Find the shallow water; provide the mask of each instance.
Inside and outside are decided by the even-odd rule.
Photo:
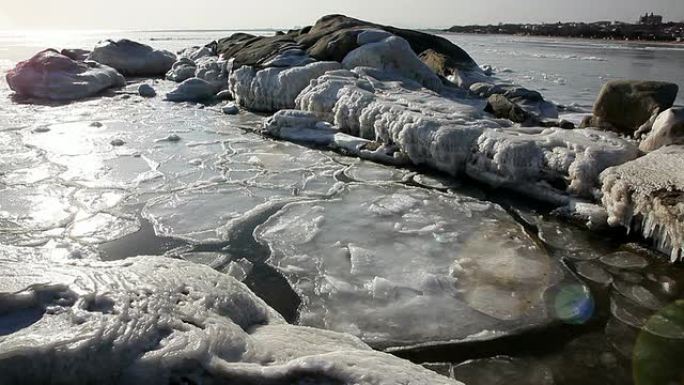
[[[269,140],[250,132],[260,124],[261,116],[244,112],[236,116],[223,115],[215,105],[178,104],[118,94],[64,105],[15,104],[3,79],[0,91],[0,244],[76,248],[107,260],[139,255],[164,255],[206,264],[229,274],[240,260],[252,264],[241,276],[247,285],[290,321],[358,334],[375,347],[385,349],[473,385],[520,381],[537,384],[597,384],[662,383],[680,376],[684,334],[682,327],[684,269],[666,264],[667,259],[618,234],[594,234],[552,218],[545,208],[514,194],[487,189],[469,180],[456,181],[418,169],[396,169],[290,143]],[[560,102],[589,106],[609,65],[616,77],[632,77],[630,67],[605,64],[627,57],[647,61],[654,71],[682,84],[671,70],[672,56],[640,57],[644,48],[601,49],[607,61],[586,59],[596,48],[583,41],[554,43],[539,39],[458,36],[459,43],[481,63],[514,70],[500,74],[534,89],[547,88],[546,95]],[[230,32],[118,32],[116,37],[131,37],[161,48],[177,49],[206,42]],[[3,35],[0,39],[0,66],[3,70],[47,44],[41,38]],[[50,44],[85,48],[109,33],[98,32],[50,40]],[[522,74],[531,71],[561,72],[560,61],[568,67],[564,84]],[[153,82],[160,94],[174,87],[169,81]],[[165,140],[171,133],[180,136],[179,142]],[[124,141],[123,147],[110,145],[115,138]],[[409,338],[396,338],[403,330]]]

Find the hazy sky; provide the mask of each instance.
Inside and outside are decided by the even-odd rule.
[[[324,14],[341,13],[378,22],[405,27],[445,27],[457,24],[476,24],[506,22],[535,22],[617,20],[634,21],[642,12],[651,11],[664,15],[666,20],[684,21],[684,0],[335,0],[192,0],[188,1],[170,0],[1,0],[0,11],[0,29],[212,29],[285,28],[310,24]]]

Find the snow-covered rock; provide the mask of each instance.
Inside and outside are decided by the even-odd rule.
[[[229,102],[221,108],[222,112],[229,115],[234,115],[239,113],[239,108],[234,104],[236,103]]]
[[[194,61],[185,57],[182,57],[172,65],[171,69],[166,73],[166,78],[173,81],[177,82],[181,82],[195,76],[196,69],[196,65]]]
[[[340,333],[288,325],[280,315],[234,278],[203,265],[162,257],[137,257],[115,262],[100,262],[54,257],[47,252],[1,246],[0,301],[2,308],[2,334],[0,340],[0,384],[60,384],[93,383],[103,384],[242,383],[330,383],[395,384],[402,381],[418,385],[459,383],[399,358],[372,350],[357,338]]]
[[[125,76],[163,76],[169,71],[176,60],[176,56],[171,52],[164,50],[158,50],[146,45],[126,39],[119,40],[105,40],[98,43],[90,54],[89,59],[112,67]]]
[[[182,82],[172,91],[166,94],[166,100],[177,102],[182,102],[186,101],[193,102],[205,101],[212,98],[218,91],[215,85],[205,80],[199,78],[193,77]]]
[[[75,100],[92,96],[106,89],[114,87],[120,87],[125,85],[125,79],[113,68],[93,62],[77,62],[53,50],[49,49],[38,53],[28,60],[18,63],[16,67],[7,72],[6,79],[9,87],[19,95],[52,100]]]
[[[539,327],[558,320],[567,309],[554,308],[553,292],[555,287],[569,276],[560,263],[545,253],[501,207],[462,196],[441,194],[432,191],[393,184],[379,185],[351,185],[333,199],[290,204],[255,230],[256,239],[270,247],[271,255],[268,262],[285,276],[302,299],[299,320],[301,324],[351,333],[376,347],[385,348],[444,343],[480,338],[485,339],[514,334],[529,327]]]
[[[336,62],[316,62],[304,66],[285,68],[272,67],[260,70],[248,66],[244,66],[232,71],[229,77],[229,89],[238,104],[249,109],[259,111],[274,112],[281,109],[295,108],[295,99],[300,92],[309,85],[310,81],[322,75],[327,71],[340,69],[341,65]]]
[[[598,175],[609,167],[621,164],[636,158],[638,151],[635,144],[612,133],[586,129],[568,130],[557,128],[508,128],[487,130],[479,137],[468,161],[467,173],[471,177],[493,186],[513,189],[542,200],[558,203],[567,203],[568,195],[591,198],[599,185]]]
[[[675,261],[684,255],[684,172],[684,145],[662,147],[638,159],[604,171],[601,175],[603,196],[602,201],[609,213],[609,224],[613,226],[623,226],[630,230],[638,231],[647,239],[652,239],[658,249],[671,255],[671,259]]]
[[[646,152],[650,152],[664,146],[676,144],[684,144],[684,108],[676,108],[672,107],[659,114],[653,123],[650,133],[642,141],[639,146],[640,150]]]
[[[207,57],[217,56],[215,52],[210,47],[206,46],[199,47],[195,46],[181,50],[178,54],[179,59],[186,58],[194,62],[200,59]]]
[[[381,71],[395,74],[415,81],[421,84],[426,88],[437,91],[442,88],[442,83],[438,76],[418,58],[407,41],[397,36],[391,36],[379,41],[374,41],[371,39],[366,39],[367,43],[348,53],[342,62],[343,66],[348,69],[352,69],[358,67],[371,67]],[[361,37],[366,36],[362,32],[359,36],[359,40],[363,41]]]

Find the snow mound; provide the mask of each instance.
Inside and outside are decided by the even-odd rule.
[[[101,262],[55,258],[26,249],[3,247],[1,251],[0,303],[2,307],[0,338],[0,383],[44,384],[49,383],[149,384],[193,383],[212,384],[228,383],[257,384],[305,383],[394,384],[403,381],[410,384],[459,384],[454,381],[394,356],[374,351],[355,337],[338,333],[289,325],[272,309],[236,279],[217,272],[207,266],[161,257],[138,257],[115,262]]]

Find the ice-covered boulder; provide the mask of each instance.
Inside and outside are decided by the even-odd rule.
[[[208,266],[164,257],[137,257],[115,262],[100,262],[51,257],[49,250],[37,253],[35,249],[0,246],[0,297],[2,328],[0,342],[0,383],[5,384],[155,384],[193,383],[211,384],[230,383],[253,384],[305,383],[394,384],[404,381],[418,385],[459,383],[392,355],[374,351],[358,339],[349,335],[287,324],[280,315],[233,277],[217,272]]]
[[[205,57],[196,61],[196,71],[194,76],[207,81],[213,84],[219,89],[227,87],[227,79],[226,62],[213,55],[212,57]]]
[[[175,102],[182,102],[186,101],[191,102],[199,102],[208,100],[214,97],[214,96],[218,91],[217,86],[205,80],[195,77],[193,77],[182,82],[172,91],[166,94],[166,99]]]
[[[640,232],[644,238],[654,240],[657,248],[671,255],[673,261],[684,256],[684,171],[684,146],[676,145],[663,147],[633,161],[605,170],[601,175],[603,196],[602,201],[609,213],[609,224],[613,226],[621,226]]]
[[[98,43],[90,54],[89,59],[112,67],[121,73],[126,76],[163,76],[169,71],[176,60],[176,56],[171,52],[164,50],[158,50],[146,45],[126,39],[119,40],[105,40]]]
[[[638,153],[637,147],[633,142],[622,139],[615,134],[589,129],[566,130],[558,128],[538,128],[511,128],[486,130],[479,138],[468,159],[467,172],[469,176],[492,186],[509,188],[539,199],[556,203],[568,203],[568,195],[592,198],[599,185],[598,175],[607,168],[635,159]]]
[[[173,81],[178,82],[182,82],[190,78],[194,77],[197,68],[195,62],[190,59],[185,57],[181,57],[180,59],[173,64],[171,68],[166,74],[166,78]]]
[[[336,62],[316,62],[303,66],[287,68],[272,67],[261,70],[247,66],[232,71],[229,77],[229,88],[236,102],[242,106],[252,110],[272,112],[282,109],[294,108],[296,98],[302,90],[308,86],[311,80],[323,75],[327,71],[340,69],[341,65]]]
[[[114,87],[120,87],[125,85],[125,79],[113,68],[93,62],[78,62],[53,50],[49,49],[38,53],[28,60],[18,63],[16,67],[7,72],[6,79],[9,87],[19,95],[37,98],[55,100],[75,100],[92,96],[106,89]]]
[[[442,82],[432,70],[420,60],[412,50],[408,42],[402,38],[395,36],[391,36],[376,42],[369,42],[350,52],[345,57],[342,62],[343,66],[348,69],[352,69],[356,67],[371,67],[381,71],[395,74],[415,81],[427,88],[438,92],[442,86]],[[362,33],[359,37],[363,37]]]
[[[674,144],[684,144],[684,108],[677,108],[673,107],[659,114],[655,120],[650,131],[640,144],[639,149],[645,152],[653,151],[661,147]]]
[[[267,262],[280,271],[288,280],[302,300],[299,310],[301,324],[351,333],[378,348],[394,348],[500,337],[517,333],[531,327],[542,327],[577,312],[572,307],[588,300],[588,292],[580,290],[571,308],[557,296],[559,286],[575,284],[560,263],[547,255],[500,206],[456,195],[445,195],[427,190],[392,184],[379,185],[351,185],[333,199],[290,204],[255,230],[256,239],[270,247],[271,255]]]
[[[650,81],[616,80],[606,83],[602,88],[593,108],[593,116],[583,122],[583,127],[595,127],[631,135],[635,131],[655,114],[672,107],[678,92],[678,86],[673,83]]]

